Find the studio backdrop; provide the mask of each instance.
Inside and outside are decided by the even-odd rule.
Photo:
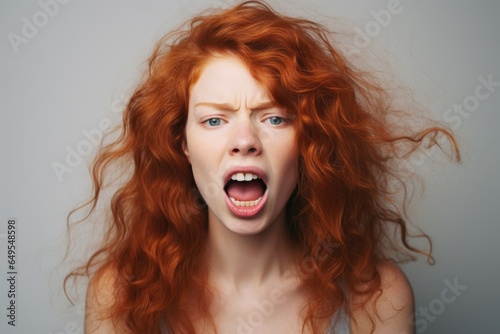
[[[120,1],[46,0],[5,1],[0,2],[0,111],[0,333],[74,334],[83,332],[83,294],[72,308],[63,293],[62,279],[77,263],[78,248],[66,259],[66,219],[69,211],[89,198],[91,187],[88,167],[99,146],[103,134],[119,122],[125,103],[146,69],[147,58],[160,37],[208,7],[227,7],[233,1],[171,0]],[[462,165],[452,164],[437,151],[415,156],[403,167],[407,173],[418,175],[425,185],[419,184],[409,211],[413,222],[432,237],[435,265],[429,265],[424,257],[402,266],[414,289],[417,333],[498,333],[500,309],[500,176],[500,2],[493,0],[358,0],[320,0],[298,1],[270,0],[269,4],[281,12],[314,20],[342,33],[343,51],[353,62],[378,71],[380,75],[397,84],[394,91],[406,91],[431,116],[456,132],[463,154]],[[98,230],[81,236],[91,242],[101,237]]]

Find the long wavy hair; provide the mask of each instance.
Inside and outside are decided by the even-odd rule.
[[[102,222],[106,227],[104,243],[83,266],[70,273],[64,282],[83,276],[92,276],[96,281],[111,269],[116,275],[116,302],[102,316],[123,320],[134,333],[159,333],[162,321],[176,333],[194,333],[192,305],[196,300],[196,314],[215,326],[209,311],[211,296],[203,263],[203,250],[207,235],[207,207],[200,201],[189,163],[182,149],[188,112],[189,93],[209,58],[217,53],[236,56],[246,64],[254,78],[267,88],[273,100],[294,116],[299,154],[299,182],[287,205],[287,223],[289,234],[302,260],[308,260],[307,268],[298,271],[308,299],[303,326],[318,334],[321,323],[341,308],[347,309],[349,292],[373,296],[380,290],[381,282],[376,266],[380,260],[393,258],[395,249],[408,254],[420,253],[431,255],[410,245],[404,201],[394,189],[401,189],[404,198],[407,191],[394,163],[422,146],[438,144],[440,136],[448,140],[455,158],[460,159],[456,143],[451,133],[443,127],[430,125],[416,130],[396,124],[389,97],[383,87],[358,70],[334,47],[327,29],[312,21],[281,15],[261,1],[248,1],[230,8],[195,17],[185,26],[159,41],[149,61],[149,71],[125,107],[122,132],[116,140],[102,148],[95,160],[92,171],[94,188],[93,197],[87,204],[94,212],[109,174],[115,173],[114,166],[130,166],[129,174],[110,201],[110,218]],[[324,248],[325,241],[334,242],[335,248]],[[403,187],[394,187],[395,182],[401,182]]]

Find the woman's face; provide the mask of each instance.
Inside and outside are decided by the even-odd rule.
[[[191,87],[184,151],[190,162],[196,184],[208,206],[210,223],[215,221],[224,225],[235,233],[246,234],[256,234],[263,230],[278,219],[285,219],[285,206],[297,184],[298,176],[298,154],[295,144],[295,130],[292,121],[286,111],[275,105],[269,96],[267,90],[253,78],[246,67],[238,58],[229,56],[220,56],[209,59],[196,83]]]

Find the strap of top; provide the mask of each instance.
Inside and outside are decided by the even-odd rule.
[[[334,316],[333,316],[331,324],[327,334],[350,334],[350,320],[348,316],[344,311],[343,309],[338,310]]]

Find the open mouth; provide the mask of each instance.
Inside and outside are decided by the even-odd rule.
[[[236,207],[249,208],[258,206],[262,200],[267,189],[267,186],[263,180],[256,174],[249,172],[238,172],[231,175],[224,188],[225,191],[229,199]]]

